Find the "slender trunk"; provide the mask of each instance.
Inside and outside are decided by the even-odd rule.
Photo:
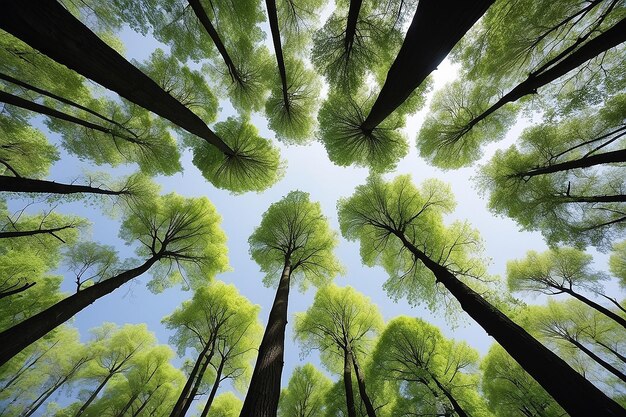
[[[203,26],[218,50],[228,70],[230,76],[233,81],[242,84],[243,82],[239,71],[228,53],[222,40],[205,11],[199,0],[188,0],[189,3],[198,19]]]
[[[604,360],[588,348],[581,343],[572,337],[568,337],[565,339],[582,351],[591,358],[597,363],[624,382],[626,382],[626,375]]]
[[[148,395],[137,410],[133,413],[132,417],[138,417],[143,410],[146,406],[152,397],[154,393],[160,386],[159,384],[153,391],[148,393]]]
[[[281,80],[283,99],[285,108],[289,113],[290,103],[288,93],[288,89],[286,71],[282,49],[276,4],[276,0],[266,0],[266,6],[268,14],[268,17],[275,53],[279,72]]]
[[[410,96],[410,95],[443,60],[454,46],[486,11],[495,0],[420,0],[417,9],[400,50],[389,70],[384,84],[368,116],[361,126],[363,131],[371,131],[383,121]]]
[[[169,417],[183,416],[188,409],[190,404],[193,400],[193,396],[191,394],[195,381],[202,378],[200,374],[205,363],[203,360],[210,350],[213,343],[207,342],[200,353],[181,393]]]
[[[66,194],[86,193],[108,195],[113,195],[115,196],[129,194],[130,192],[126,190],[122,190],[116,191],[83,185],[67,184],[44,180],[5,176],[0,175],[0,192],[16,192],[33,193]]]
[[[403,233],[394,232],[408,250],[434,274],[437,282],[442,284],[460,304],[462,309],[468,314],[512,356],[522,367],[527,372],[573,417],[594,415],[613,416],[626,416],[625,410],[573,369],[563,360],[544,346],[481,296],[457,278],[446,268],[435,262],[406,239]]]
[[[95,399],[99,393],[105,386],[108,382],[117,372],[109,372],[105,378],[101,382],[98,386],[92,393],[85,403],[80,408],[75,415],[77,417],[83,414],[89,406]]]
[[[626,313],[626,309],[614,298],[613,298],[601,293],[596,293],[611,302],[613,304],[620,310],[625,313]]]
[[[58,62],[86,77],[117,93],[128,100],[161,116],[191,133],[200,137],[226,154],[233,154],[232,149],[225,143],[196,115],[94,34],[59,3],[53,0],[4,0],[0,20],[0,28],[4,30]]]
[[[215,344],[213,344],[212,348],[206,356],[205,355],[204,361],[199,371],[198,375],[190,392],[188,401],[184,405],[180,415],[180,417],[184,417],[187,413],[190,407],[192,402],[196,397],[198,392],[204,376],[212,358],[214,354],[215,349],[214,348]]]
[[[430,376],[437,386],[443,393],[450,402],[456,414],[460,417],[470,417],[463,409],[458,402],[454,397],[450,391],[444,387],[436,377],[431,373]]]
[[[533,169],[524,173],[516,174],[513,176],[525,179],[540,175],[570,170],[578,168],[586,168],[602,164],[613,163],[626,162],[626,149],[622,149],[620,150],[614,151],[593,155],[586,157]]]
[[[220,384],[224,365],[225,363],[225,359],[223,356],[218,367],[215,379],[212,388],[200,417],[207,417],[208,413],[213,402]]]
[[[43,393],[32,403],[28,406],[20,416],[23,417],[28,417],[32,415],[52,394],[62,386],[66,379],[62,379],[47,390]]]
[[[93,110],[81,105],[78,103],[43,89],[37,87],[20,80],[14,78],[6,74],[0,73],[0,79],[4,80],[24,88],[35,92],[63,103],[75,108],[82,110],[102,120],[112,124],[132,134],[130,130],[121,124]]]
[[[100,298],[110,293],[130,280],[143,274],[163,256],[161,251],[145,261],[142,265],[124,272],[116,276],[98,283],[66,298],[41,312],[0,333],[0,366],[5,363],[26,347],[38,340],[50,331],[57,327]]]
[[[129,400],[118,414],[117,417],[124,417],[126,413],[130,408],[139,395],[140,392],[138,391],[131,396]]]
[[[12,385],[18,378],[31,368],[45,355],[53,348],[57,345],[59,341],[57,340],[47,349],[39,355],[34,358],[30,363],[24,364],[2,388],[0,392],[6,389]]]
[[[514,102],[527,95],[536,93],[538,89],[546,85],[562,76],[591,59],[618,45],[626,40],[626,18],[621,20],[612,27],[585,44],[555,65],[541,73],[531,73],[526,80],[519,84],[481,114],[470,121],[466,126],[465,133],[472,129],[471,128],[508,103]]]
[[[626,328],[626,319],[605,307],[576,292],[568,288],[560,288],[561,290],[596,310],[608,317],[612,319],[619,324],[625,328]]]
[[[344,48],[345,54],[349,56],[352,50],[356,33],[358,18],[362,4],[362,0],[350,0],[350,2],[347,19],[344,42]]]
[[[346,405],[347,409],[348,417],[356,417],[356,412],[352,382],[351,371],[352,353],[348,349],[344,349],[344,362],[343,377],[344,387],[346,398]]]
[[[76,227],[72,225],[67,225],[65,226],[48,229],[42,229],[22,231],[4,232],[0,232],[0,239],[13,238],[18,237],[31,236],[39,234],[49,234],[54,235],[55,232],[61,231],[70,228]]]
[[[594,338],[593,340],[599,345],[603,347],[609,351],[618,358],[624,363],[626,363],[626,356],[623,355],[619,352],[602,342],[601,342]]]
[[[23,285],[19,287],[16,288],[10,287],[14,289],[7,290],[0,292],[0,299],[13,295],[17,294],[24,291],[28,289],[36,284],[36,282],[34,282],[28,283],[28,282]]]
[[[112,129],[74,116],[41,104],[34,102],[25,99],[0,90],[0,101],[5,103],[54,118],[72,123],[119,138],[132,143],[141,144],[142,141],[135,135],[130,135],[122,134]]]
[[[243,406],[240,417],[276,417],[280,394],[281,378],[283,366],[285,329],[287,324],[288,301],[290,285],[291,266],[289,256],[286,256],[284,267],[265,331],[261,344],[250,384]]]
[[[367,394],[364,376],[358,364],[357,360],[356,355],[352,354],[352,361],[354,368],[357,380],[358,387],[360,396],[365,406],[368,417],[376,417],[376,413],[368,394]]]

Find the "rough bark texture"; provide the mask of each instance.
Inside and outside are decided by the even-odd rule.
[[[344,349],[344,362],[343,377],[344,387],[346,398],[346,405],[347,409],[348,417],[356,417],[356,413],[352,383],[351,368],[352,357],[352,353],[348,349]]]
[[[397,57],[389,70],[384,84],[368,116],[361,126],[364,131],[371,131],[383,121],[410,96],[410,95],[443,60],[454,46],[485,12],[495,0],[420,0],[416,12]]]
[[[535,176],[581,168],[586,168],[602,164],[626,162],[626,149],[619,150],[593,155],[578,159],[537,168],[531,170],[520,174],[515,174],[515,177],[526,178],[530,178]]]
[[[211,348],[211,343],[207,342],[200,353],[188,378],[185,385],[182,390],[175,405],[170,414],[170,417],[175,417],[184,416],[190,405],[193,400],[193,397],[191,393],[195,385],[196,380],[201,379],[205,369],[208,362],[203,362],[203,360]]]
[[[20,177],[0,176],[0,191],[11,192],[45,193],[56,194],[66,194],[87,193],[109,195],[119,195],[130,194],[125,190],[117,191],[98,188],[84,185],[64,184],[51,181],[25,178]]]
[[[287,256],[275,298],[269,317],[268,322],[260,347],[259,352],[249,387],[243,406],[240,417],[276,417],[280,394],[281,378],[283,366],[285,329],[287,324],[287,316],[291,269],[289,258]]]
[[[58,62],[86,77],[117,93],[128,100],[161,116],[191,133],[202,138],[225,154],[232,154],[232,150],[195,114],[100,39],[60,4],[53,0],[1,0],[0,28],[11,34]]]
[[[442,283],[460,304],[463,310],[468,314],[491,336],[560,404],[572,417],[600,416],[626,416],[626,410],[606,395],[573,369],[563,360],[544,346],[481,296],[457,278],[448,270],[431,259],[406,239],[403,233],[395,233],[406,248],[435,275],[437,282]]]
[[[368,417],[376,417],[376,413],[368,394],[367,393],[364,375],[363,374],[358,364],[356,356],[352,353],[352,361],[355,371],[360,396],[365,406]]]
[[[52,330],[66,321],[98,299],[110,293],[125,283],[149,270],[151,266],[163,256],[159,253],[150,258],[138,267],[124,272],[116,276],[98,283],[64,299],[43,311],[0,333],[0,366],[5,363],[26,347],[39,339]]]
[[[279,72],[281,80],[283,99],[285,109],[289,110],[290,104],[288,94],[287,76],[282,49],[278,19],[275,0],[266,0],[266,5],[272,38],[274,48]]]

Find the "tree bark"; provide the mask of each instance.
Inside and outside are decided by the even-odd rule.
[[[269,24],[279,72],[281,80],[283,100],[286,109],[289,113],[290,103],[288,93],[287,77],[282,48],[280,34],[276,4],[276,0],[266,0],[266,8],[267,8]]]
[[[199,0],[188,0],[189,5],[191,6],[196,16],[214,43],[226,65],[231,79],[239,84],[243,83],[241,76],[236,66],[228,53],[222,40]]]
[[[263,338],[259,348],[259,352],[247,394],[239,417],[276,417],[280,394],[281,378],[283,366],[285,329],[287,324],[288,300],[290,285],[291,266],[289,256],[286,256],[284,267]]]
[[[117,196],[120,195],[131,194],[126,190],[117,191],[82,185],[67,184],[44,180],[33,179],[18,177],[4,176],[0,175],[0,192],[46,193],[53,194],[64,194],[64,195],[80,193],[86,193]]]
[[[99,393],[105,386],[108,382],[117,372],[109,372],[106,376],[92,393],[85,403],[84,403],[74,416],[77,417],[83,414],[89,406],[95,399]]]
[[[626,329],[626,319],[605,307],[576,292],[568,288],[559,288],[559,289],[575,298],[608,317],[612,319]]]
[[[411,243],[402,232],[392,232],[401,240],[404,246],[434,274],[437,282],[442,284],[460,304],[463,310],[468,314],[512,356],[522,367],[527,372],[573,417],[583,417],[592,415],[615,416],[626,416],[626,410],[606,395],[573,369],[563,360],[544,346],[481,296],[457,278],[446,268],[435,262]]]
[[[49,234],[54,235],[55,232],[61,231],[70,228],[76,227],[72,225],[67,225],[65,226],[48,229],[42,229],[22,231],[4,232],[0,232],[0,239],[20,237],[37,235],[38,234]]]
[[[582,351],[600,365],[608,371],[617,377],[624,382],[626,382],[626,375],[613,366],[609,363],[601,358],[591,350],[575,339],[571,337],[568,337],[565,339]]]
[[[59,3],[53,0],[3,0],[0,18],[0,27],[9,33],[58,62],[111,90],[130,101],[163,117],[187,131],[202,138],[225,154],[232,154],[233,150],[225,143],[196,115],[94,34]]]
[[[349,10],[348,11],[347,22],[345,31],[344,46],[345,54],[350,55],[353,46],[356,33],[358,18],[362,4],[362,0],[350,0]]]
[[[368,116],[361,126],[363,131],[370,132],[389,116],[392,112],[402,104],[410,95],[443,60],[454,46],[486,11],[495,0],[420,0],[417,9],[400,50],[389,70],[384,84]]]
[[[351,371],[352,353],[348,349],[344,348],[344,362],[343,377],[344,387],[346,398],[346,405],[347,409],[348,417],[356,417],[356,412],[352,382]]]
[[[470,417],[463,409],[455,398],[449,390],[444,387],[436,377],[431,373],[430,376],[437,386],[443,393],[450,402],[454,410],[459,417]]]
[[[180,417],[185,415],[191,404],[196,394],[191,392],[195,389],[195,393],[199,384],[195,382],[201,380],[210,359],[205,361],[207,354],[211,351],[210,355],[213,355],[212,348],[213,343],[209,340],[203,348],[198,357],[182,391],[181,392],[175,405],[170,414],[170,417]]]
[[[602,164],[626,162],[626,149],[619,150],[593,155],[578,159],[555,164],[537,168],[531,170],[520,174],[514,174],[515,177],[522,178],[530,178],[535,176],[581,168],[586,168]]]
[[[38,340],[50,331],[57,327],[100,298],[110,293],[130,280],[143,274],[163,256],[161,251],[145,261],[142,265],[124,272],[116,276],[98,283],[66,298],[41,312],[0,333],[0,366],[5,363],[26,347]]]
[[[208,413],[213,402],[220,384],[223,370],[225,362],[225,358],[223,356],[218,367],[216,377],[215,379],[206,403],[200,416],[201,417],[207,417]]]
[[[621,20],[612,27],[585,44],[555,65],[548,69],[540,73],[535,72],[529,75],[527,79],[515,87],[490,107],[481,114],[470,121],[466,126],[465,132],[469,131],[474,126],[505,105],[509,103],[514,102],[523,97],[530,94],[536,93],[538,89],[546,85],[564,75],[589,60],[618,45],[626,40],[626,18]]]
[[[368,417],[376,417],[376,413],[368,394],[367,394],[364,376],[359,366],[355,355],[352,352],[352,361],[355,371],[360,396],[365,406]]]

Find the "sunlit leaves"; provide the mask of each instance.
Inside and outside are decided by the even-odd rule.
[[[299,366],[294,369],[289,380],[287,387],[282,390],[280,400],[278,411],[278,416],[285,417],[303,416],[312,417],[324,417],[326,395],[332,384],[330,379],[317,369],[312,364],[308,363],[303,366]]]

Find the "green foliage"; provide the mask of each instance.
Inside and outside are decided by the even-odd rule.
[[[80,242],[69,247],[65,252],[65,257],[64,262],[66,267],[76,278],[77,292],[85,285],[89,286],[116,275],[121,268],[117,254],[113,246],[103,245],[93,242]]]
[[[318,115],[319,129],[319,137],[326,148],[330,160],[336,164],[342,166],[354,165],[367,167],[376,172],[393,170],[397,162],[408,153],[408,145],[405,137],[399,130],[404,126],[404,117],[399,112],[395,112],[382,123],[371,131],[364,131],[361,127],[374,101],[373,97],[368,97],[364,91],[360,90],[352,94],[345,94],[339,91],[331,91],[327,100],[323,103]]]
[[[160,197],[131,202],[126,209],[126,214],[119,234],[128,244],[139,242],[136,253],[145,258],[159,254],[162,260],[152,268],[152,279],[148,285],[152,291],[159,292],[168,287],[181,282],[184,288],[196,288],[210,281],[217,273],[224,272],[228,267],[226,237],[220,226],[221,217],[217,213],[215,208],[206,197],[188,198],[172,193]]]
[[[615,243],[609,260],[609,268],[612,274],[620,280],[620,284],[622,287],[626,287],[626,241],[622,241],[624,242]]]
[[[325,285],[338,274],[342,272],[342,267],[333,253],[338,241],[338,236],[329,226],[327,218],[322,214],[320,204],[311,202],[308,194],[300,191],[292,191],[279,201],[271,205],[264,214],[260,224],[249,238],[251,256],[265,274],[264,283],[268,286],[276,282],[286,262],[290,263],[292,279],[299,283],[299,287],[303,292],[310,283],[318,287]]]
[[[318,370],[312,364],[308,363],[303,366],[297,366],[293,371],[289,380],[287,387],[283,389],[280,398],[278,412],[278,416],[283,417],[323,417],[325,414],[325,397],[332,385],[331,380]]]
[[[193,162],[201,171],[203,176],[218,188],[227,189],[235,193],[242,193],[248,191],[262,191],[270,187],[280,179],[284,172],[278,149],[266,139],[259,137],[257,129],[251,124],[247,118],[237,119],[232,117],[223,122],[216,124],[215,129],[217,135],[223,138],[233,151],[232,155],[223,154],[218,149],[204,141],[196,140],[191,144],[193,152]]]
[[[231,392],[227,392],[216,396],[216,397],[208,413],[207,417],[237,417],[243,405],[242,401],[234,394]]]
[[[31,178],[43,178],[47,175],[52,164],[59,159],[59,154],[56,147],[50,144],[42,132],[35,128],[26,125],[25,121],[9,117],[0,117],[0,174],[10,176],[19,176]]]

